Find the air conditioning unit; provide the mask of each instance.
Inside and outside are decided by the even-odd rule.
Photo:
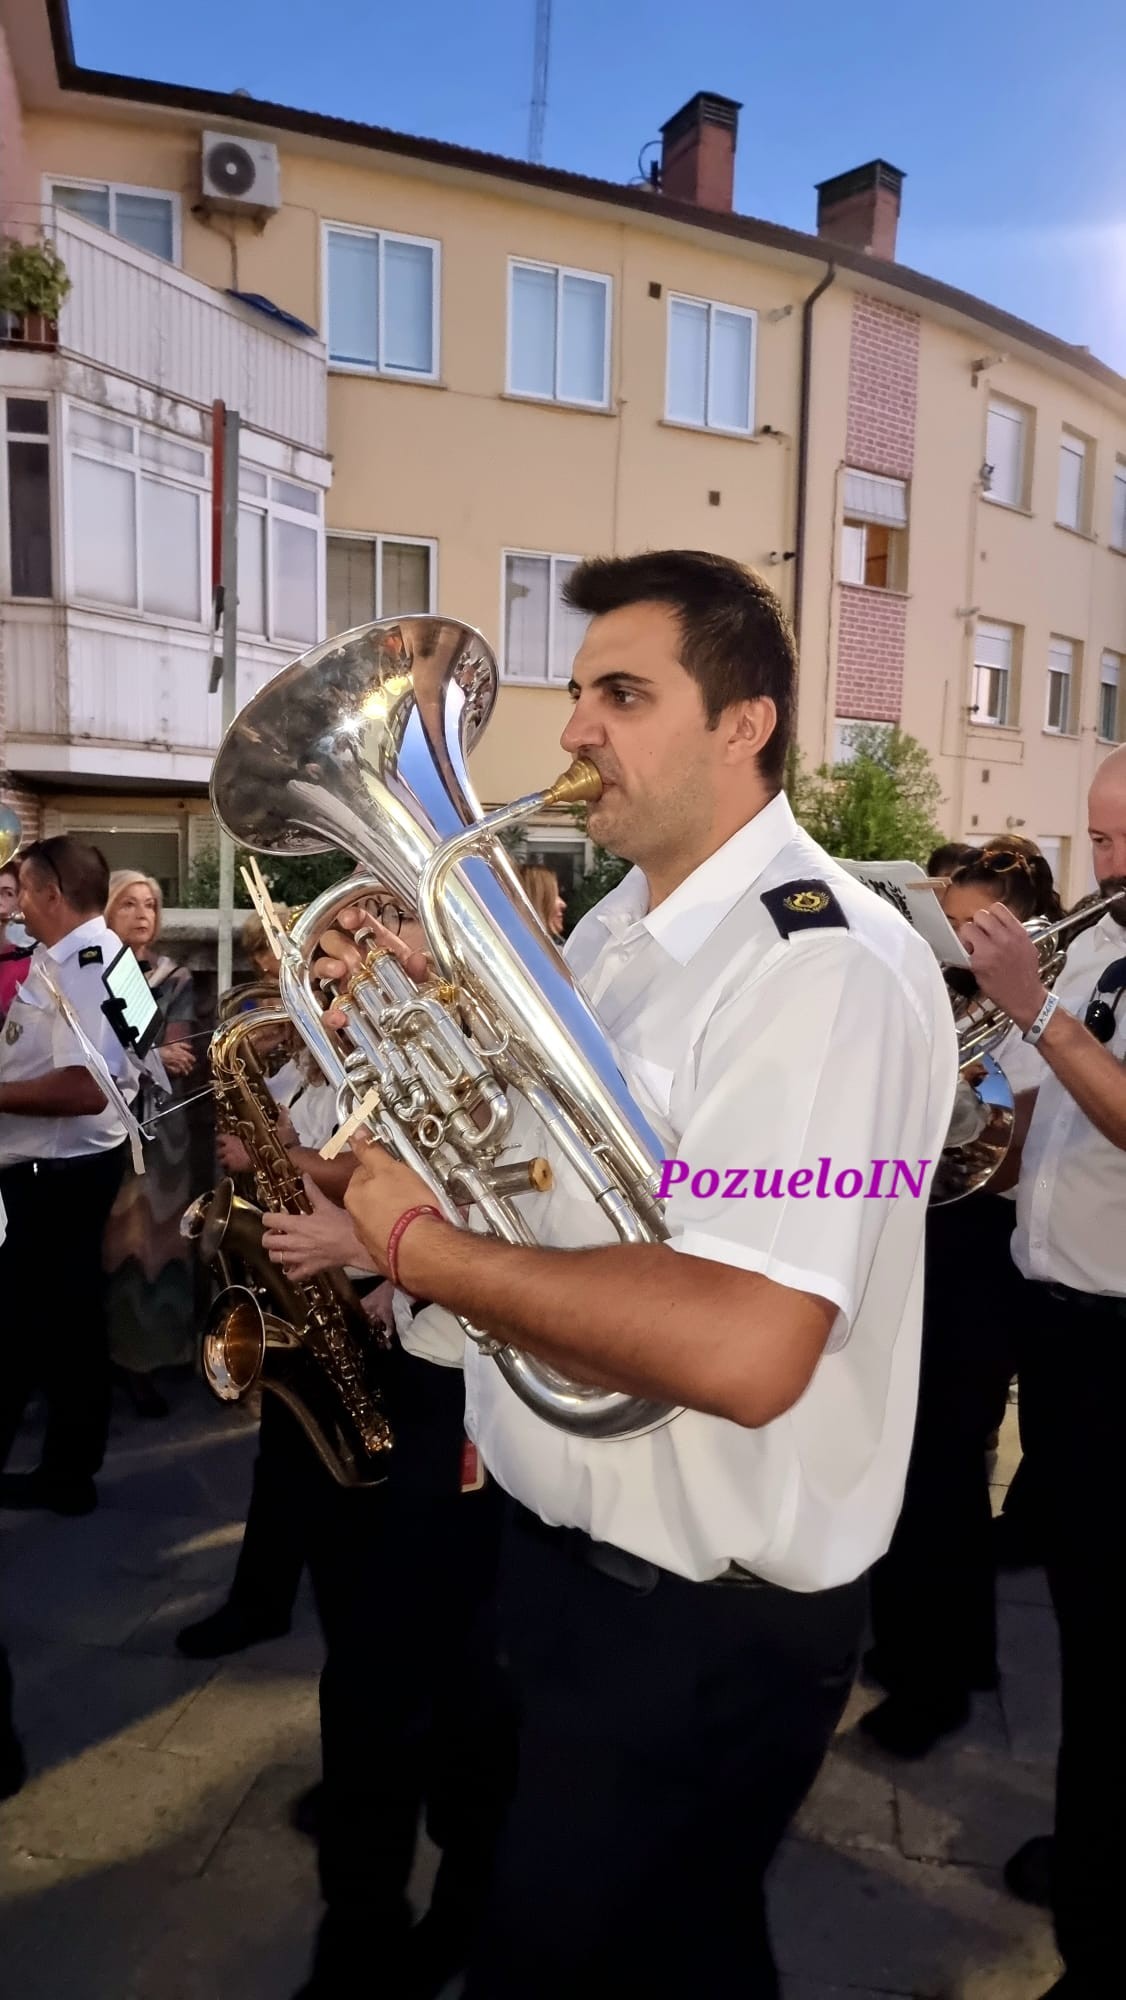
[[[281,205],[278,149],[272,143],[206,131],[202,139],[202,193],[204,202],[212,208],[226,212],[263,215],[277,212]]]

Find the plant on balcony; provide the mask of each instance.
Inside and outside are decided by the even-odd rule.
[[[14,237],[0,240],[0,316],[6,337],[21,343],[52,346],[57,344],[59,311],[72,286],[62,260],[49,244],[42,242],[25,243]]]

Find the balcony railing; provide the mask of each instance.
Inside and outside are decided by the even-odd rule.
[[[59,208],[43,210],[36,219],[13,210],[0,215],[0,233],[39,233],[52,243],[65,264],[72,287],[58,318],[58,350],[171,396],[208,408],[218,398],[239,410],[245,424],[321,454],[325,449],[327,425],[325,348],[320,340],[270,325],[256,310],[194,279],[172,265]]]

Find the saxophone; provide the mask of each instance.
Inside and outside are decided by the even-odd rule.
[[[343,1271],[324,1272],[301,1282],[291,1281],[262,1250],[262,1209],[308,1214],[310,1203],[276,1131],[276,1109],[266,1087],[266,1073],[255,1041],[289,1023],[282,1008],[258,1008],[219,1025],[209,1049],[219,1129],[240,1138],[250,1158],[257,1206],[239,1195],[231,1178],[190,1206],[181,1225],[182,1234],[197,1242],[204,1260],[217,1264],[224,1287],[211,1308],[202,1341],[204,1381],[221,1401],[239,1401],[258,1385],[279,1396],[292,1409],[327,1469],[342,1486],[372,1485],[385,1477],[385,1455],[391,1444],[375,1359],[377,1337]],[[237,1282],[240,1270],[250,1282]]]

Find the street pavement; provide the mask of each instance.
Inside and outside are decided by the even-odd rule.
[[[179,1658],[173,1633],[220,1602],[235,1562],[248,1494],[256,1431],[251,1413],[220,1409],[194,1380],[175,1384],[171,1419],[147,1423],[118,1408],[96,1514],[80,1520],[0,1513],[0,1629],[13,1656],[17,1722],[32,1772],[22,1793],[0,1807],[0,1995],[9,2000],[288,2000],[303,1979],[319,1908],[313,1847],[288,1824],[289,1802],[318,1775],[317,1682],[322,1647],[307,1592],[289,1636],[214,1665]],[[772,1876],[773,1923],[787,2000],[1036,2000],[1059,1972],[1046,1915],[1010,1900],[1000,1884],[1004,1858],[1029,1835],[1049,1829],[1058,1708],[1056,1638],[1042,1574],[1032,1570],[1001,1579],[1002,1692],[977,1698],[971,1725],[925,1761],[906,1765],[881,1756],[854,1728],[878,1691],[857,1686],[832,1753]],[[1015,1463],[1015,1425],[1009,1412],[995,1473],[998,1500]],[[416,1873],[417,1899],[424,1900],[434,1860],[423,1848]],[[27,1433],[13,1467],[35,1463],[35,1435]],[[377,2000],[378,1938],[372,1937],[372,2000]]]

